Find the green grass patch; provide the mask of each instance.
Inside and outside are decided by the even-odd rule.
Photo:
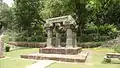
[[[4,52],[6,53],[4,55],[8,57],[20,57],[20,55],[24,54],[28,54],[32,53],[39,52],[39,48],[23,48],[25,49],[20,49],[8,52]]]
[[[75,63],[77,64],[73,63],[55,63],[47,67],[48,68],[120,68],[120,60],[116,59],[112,59],[112,62],[111,63],[107,63],[107,64],[102,63],[104,59],[105,54],[109,52],[114,52],[114,50],[113,49],[103,48],[92,48],[88,49],[84,49],[86,50],[90,51],[88,50],[92,51],[92,54],[87,56],[89,56],[89,59],[86,60],[89,60],[85,63]]]
[[[25,49],[20,49],[8,52],[5,52],[4,55],[9,58],[6,58],[0,59],[0,68],[25,68],[30,65],[36,62],[34,61],[28,60],[24,60],[20,58],[21,53],[22,54],[25,54],[34,53],[39,51],[39,48],[23,48]]]
[[[112,59],[112,63],[110,64],[111,63],[105,64],[101,62],[104,60],[105,53],[111,52],[115,52],[114,51],[113,49],[103,48],[91,48],[87,49],[83,49],[85,50],[92,51],[92,54],[88,56],[91,58],[87,60],[90,60],[86,63],[56,63],[52,64],[46,68],[119,68],[120,66],[120,60],[117,59],[117,60]],[[20,59],[20,55],[22,54],[26,54],[38,52],[39,50],[39,48],[23,48],[25,49],[20,49],[8,52],[6,52],[3,54],[9,58],[1,59],[0,60],[0,68],[24,68],[36,62],[30,60],[26,60]]]
[[[5,59],[0,59],[0,68],[24,68],[34,63],[33,61],[27,60],[18,59],[12,58],[7,58]]]
[[[111,48],[104,48],[99,47],[95,48],[87,48],[83,50],[91,50],[97,52],[103,52],[104,53],[109,52],[113,52],[115,51]]]
[[[79,64],[67,63],[55,63],[51,65],[46,68],[84,68],[83,64],[82,66]]]

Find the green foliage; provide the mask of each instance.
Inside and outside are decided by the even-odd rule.
[[[100,34],[103,35],[104,34],[109,35],[114,32],[117,32],[118,31],[116,27],[112,24],[113,25],[107,24],[103,24],[105,25],[100,25],[98,29]]]
[[[78,40],[83,42],[90,41],[103,41],[115,38],[118,34],[117,33],[120,23],[119,25],[120,7],[120,1],[118,0],[33,0],[14,0],[14,4],[11,8],[4,4],[3,5],[0,11],[0,21],[2,21],[7,29],[6,33],[5,31],[6,36],[5,37],[9,39],[5,41],[7,42],[10,41],[27,41],[31,42],[36,41],[34,42],[46,41],[46,35],[44,27],[43,29],[43,24],[45,23],[44,19],[48,18],[61,16],[66,15],[72,15],[73,17],[76,21],[78,27],[77,32]]]
[[[42,9],[43,4],[42,6],[42,0],[33,0],[35,1],[31,0],[14,0],[15,4],[15,6],[14,10],[16,18],[17,26],[18,27],[20,28],[17,28],[17,32],[19,36],[18,36],[16,40],[19,41],[41,41],[41,37],[42,37],[44,32],[43,31],[43,27],[42,23],[45,21],[41,18],[40,14],[39,14]]]
[[[101,46],[103,43],[104,42],[87,42],[83,43],[79,43],[78,46],[84,48],[92,48]]]
[[[11,30],[7,30],[4,32],[4,36],[2,38],[5,44],[6,43],[7,43],[11,41],[16,41],[17,37],[19,36],[18,33],[15,32]]]
[[[41,12],[41,14],[43,17],[44,18],[48,18],[61,16],[68,15],[72,13],[73,13],[71,9],[69,8],[68,3],[70,0],[47,0],[43,1],[44,3],[43,5],[44,7]]]
[[[95,0],[98,2],[94,2],[96,5],[96,7],[94,7],[92,13],[93,11],[93,19],[91,19],[95,21],[95,24],[99,25],[103,25],[107,23],[109,24],[113,24],[117,26],[119,26],[119,24],[120,18],[119,20],[120,16],[120,11],[119,13],[120,9],[120,1],[118,0]]]
[[[118,31],[115,25],[111,24],[113,25],[107,24],[106,24],[98,26],[96,25],[92,22],[93,23],[88,23],[87,22],[86,27],[84,31],[84,34],[81,36],[79,37],[83,39],[79,41],[83,42],[96,41],[104,41],[116,38],[118,35]]]
[[[5,30],[7,28],[10,26],[13,26],[9,24],[11,24],[13,19],[11,7],[10,9],[7,4],[3,3],[0,3],[0,30],[3,26]]]
[[[44,19],[45,18],[56,17],[66,15],[72,15],[74,17],[76,21],[78,26],[79,26],[78,29],[78,35],[81,35],[82,32],[85,27],[85,26],[87,19],[87,18],[89,14],[88,10],[86,9],[87,1],[88,0],[45,0],[44,3],[44,7],[41,13]]]
[[[116,47],[114,47],[114,51],[118,52],[119,54],[120,52],[120,45],[116,45]]]

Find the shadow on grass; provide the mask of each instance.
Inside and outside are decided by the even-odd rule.
[[[112,61],[111,64],[120,64],[120,59],[119,59],[115,61]]]
[[[102,64],[120,64],[120,60],[116,60],[109,62],[105,62],[103,59]]]

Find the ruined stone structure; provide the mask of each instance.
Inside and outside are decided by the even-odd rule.
[[[77,43],[76,36],[76,31],[75,33],[76,27],[77,26],[75,20],[71,17],[73,16],[67,15],[69,16],[64,16],[55,18],[51,18],[46,20],[45,28],[46,28],[48,36],[47,34],[48,38],[47,39],[47,46],[49,47],[53,47],[53,42],[56,42],[55,46],[56,44],[56,47],[61,47],[60,44],[60,40],[61,32],[65,32],[66,34],[66,47],[76,47]],[[54,41],[52,36],[54,35],[52,35],[54,32],[55,30],[56,36],[56,40]]]
[[[46,20],[45,28],[47,32],[47,48],[40,48],[40,51],[38,52],[42,53],[46,53],[61,54],[79,54],[77,53],[81,52],[81,48],[79,47],[77,47],[76,32],[76,28],[77,30],[76,26],[77,26],[75,21],[72,17],[71,15],[67,15],[69,16],[64,16],[60,17],[52,18]],[[60,40],[61,34],[62,32],[66,33],[66,42],[65,46],[66,45],[65,47],[61,47],[61,38]],[[55,34],[55,36],[54,40],[53,37],[54,35],[52,34]]]
[[[50,60],[62,61],[69,62],[85,62],[86,58],[87,58],[88,52],[82,51],[82,48],[81,47],[77,47],[76,32],[77,27],[75,26],[77,26],[75,21],[72,17],[71,15],[67,15],[69,16],[64,16],[60,17],[52,18],[46,20],[45,28],[47,32],[47,47],[43,48],[41,48],[39,49],[39,53],[35,54],[23,55],[21,55],[21,58],[35,59],[42,60],[44,59],[45,61],[45,59]],[[65,47],[61,47],[61,33],[65,33],[66,35],[66,44],[65,44],[66,46]]]

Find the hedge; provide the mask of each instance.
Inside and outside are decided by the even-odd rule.
[[[92,48],[101,46],[103,43],[104,42],[86,42],[82,43],[78,43],[78,47],[87,48]]]
[[[7,44],[12,45],[21,47],[25,47],[38,48],[42,48],[46,47],[46,43],[33,42],[10,42]]]

